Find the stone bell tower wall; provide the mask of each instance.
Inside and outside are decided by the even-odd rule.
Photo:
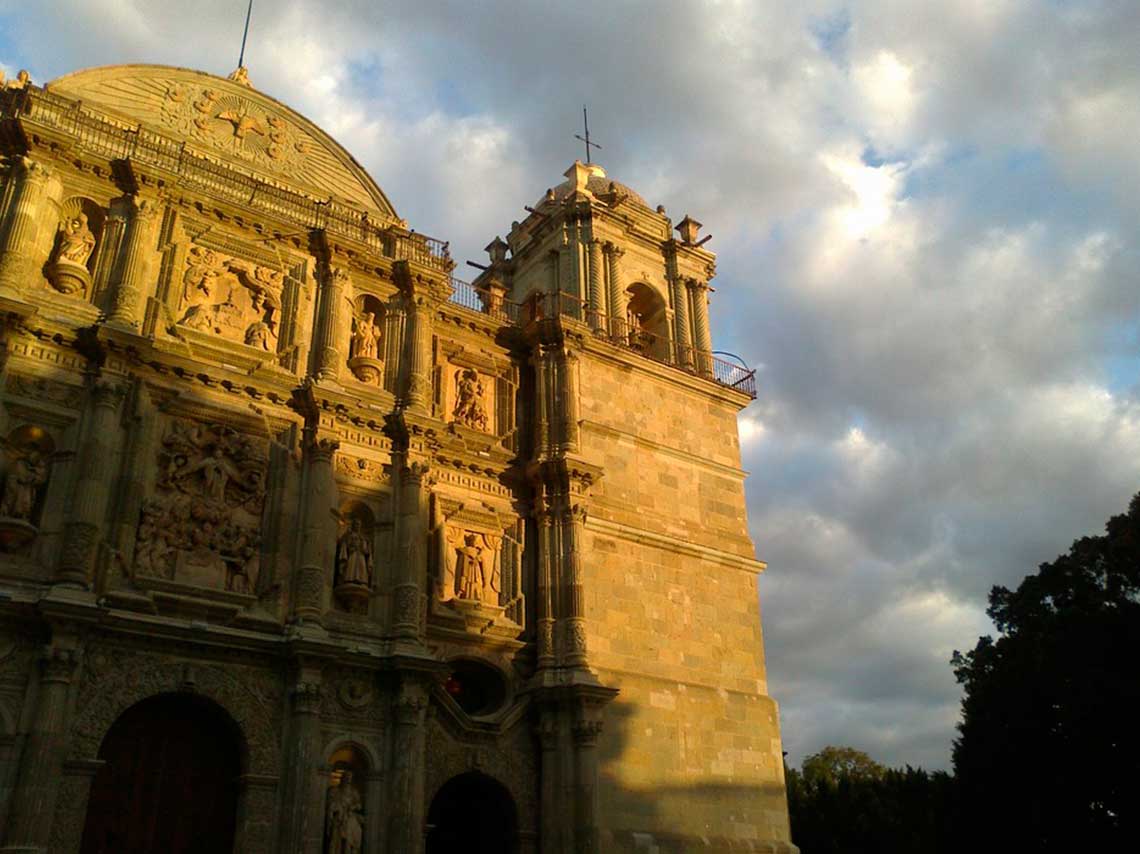
[[[602,355],[581,359],[581,454],[606,472],[593,493],[585,529],[586,614],[591,664],[603,682],[620,690],[599,745],[602,842],[634,850],[635,834],[649,834],[661,851],[688,851],[702,839],[788,841],[777,708],[767,695],[756,579],[764,564],[755,560],[747,528],[735,415],[743,401],[668,368],[643,361],[633,367]]]

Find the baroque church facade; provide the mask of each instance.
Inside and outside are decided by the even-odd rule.
[[[428,852],[791,851],[776,705],[767,697],[753,546],[748,534],[735,414],[755,396],[752,374],[713,355],[707,305],[715,262],[691,217],[677,223],[595,165],[577,163],[498,239],[474,283],[456,281],[446,244],[409,229],[372,178],[320,128],[251,86],[243,68],[226,78],[160,65],[81,70],[39,87],[22,74],[0,90],[0,400],[0,851],[100,854],[209,851],[365,854]]]

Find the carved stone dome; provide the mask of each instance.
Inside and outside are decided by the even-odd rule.
[[[626,185],[608,177],[603,167],[597,164],[582,164],[578,160],[567,173],[567,180],[551,190],[538,201],[538,205],[552,200],[560,201],[571,195],[578,186],[574,170],[586,170],[585,187],[594,195],[605,198],[615,194],[624,196],[646,207],[650,207],[641,195]]]
[[[235,72],[229,79],[185,68],[140,64],[90,68],[62,76],[46,85],[49,91],[82,100],[85,105],[109,115],[122,117],[128,125],[139,124],[184,141],[185,146],[208,158],[225,162],[228,166],[303,191],[317,199],[335,198],[379,215],[379,220],[398,219],[394,208],[380,188],[348,152],[319,127],[281,102],[250,87],[246,75]]]

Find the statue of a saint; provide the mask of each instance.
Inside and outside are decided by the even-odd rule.
[[[356,358],[362,357],[375,359],[377,357],[380,332],[379,328],[374,322],[375,313],[371,312],[364,312],[356,321],[352,339],[352,356]]]
[[[362,807],[360,795],[352,781],[352,771],[344,770],[338,785],[329,791],[326,817],[326,837],[328,841],[327,854],[360,854],[363,836]]]
[[[29,448],[25,454],[17,457],[11,462],[0,503],[0,516],[30,521],[38,495],[39,489],[47,480],[47,465],[39,450],[35,448]]]
[[[488,421],[486,409],[483,400],[485,392],[485,388],[477,372],[472,369],[466,369],[456,373],[456,401],[453,411],[453,418],[466,426],[484,431],[488,430]]]
[[[57,255],[57,259],[81,266],[85,266],[93,251],[96,244],[96,238],[89,228],[87,215],[82,212],[62,222],[60,228],[61,235]]]
[[[370,586],[372,578],[372,560],[371,547],[367,536],[362,532],[360,519],[352,518],[348,530],[341,536],[337,550],[337,583]]]

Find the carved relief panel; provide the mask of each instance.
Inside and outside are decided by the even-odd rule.
[[[521,630],[524,611],[521,578],[523,535],[524,528],[520,520],[482,505],[471,507],[438,493],[433,493],[431,499],[431,533],[433,540],[433,613],[442,616],[457,616],[466,621],[473,618],[485,628],[489,624]]]
[[[517,388],[517,368],[497,353],[467,347],[457,342],[440,338],[436,355],[438,365],[436,376],[437,412],[441,418],[453,425],[452,432],[462,434],[466,431],[475,431],[501,442],[509,449],[514,450],[516,424],[515,399]]]
[[[194,244],[187,254],[181,281],[181,290],[177,312],[178,324],[187,328],[209,333],[267,352],[277,352],[285,274],[280,270],[227,256],[211,248]]]
[[[199,587],[251,594],[256,591],[260,565],[262,514],[265,500],[268,447],[264,441],[245,436],[226,426],[172,420],[160,444],[154,494],[144,502],[138,529],[134,559],[134,575],[169,580]]]
[[[471,429],[487,433],[493,432],[494,397],[493,393],[494,385],[493,381],[472,367],[458,367],[450,365],[446,368],[447,376],[447,390],[445,407],[450,421]]]

